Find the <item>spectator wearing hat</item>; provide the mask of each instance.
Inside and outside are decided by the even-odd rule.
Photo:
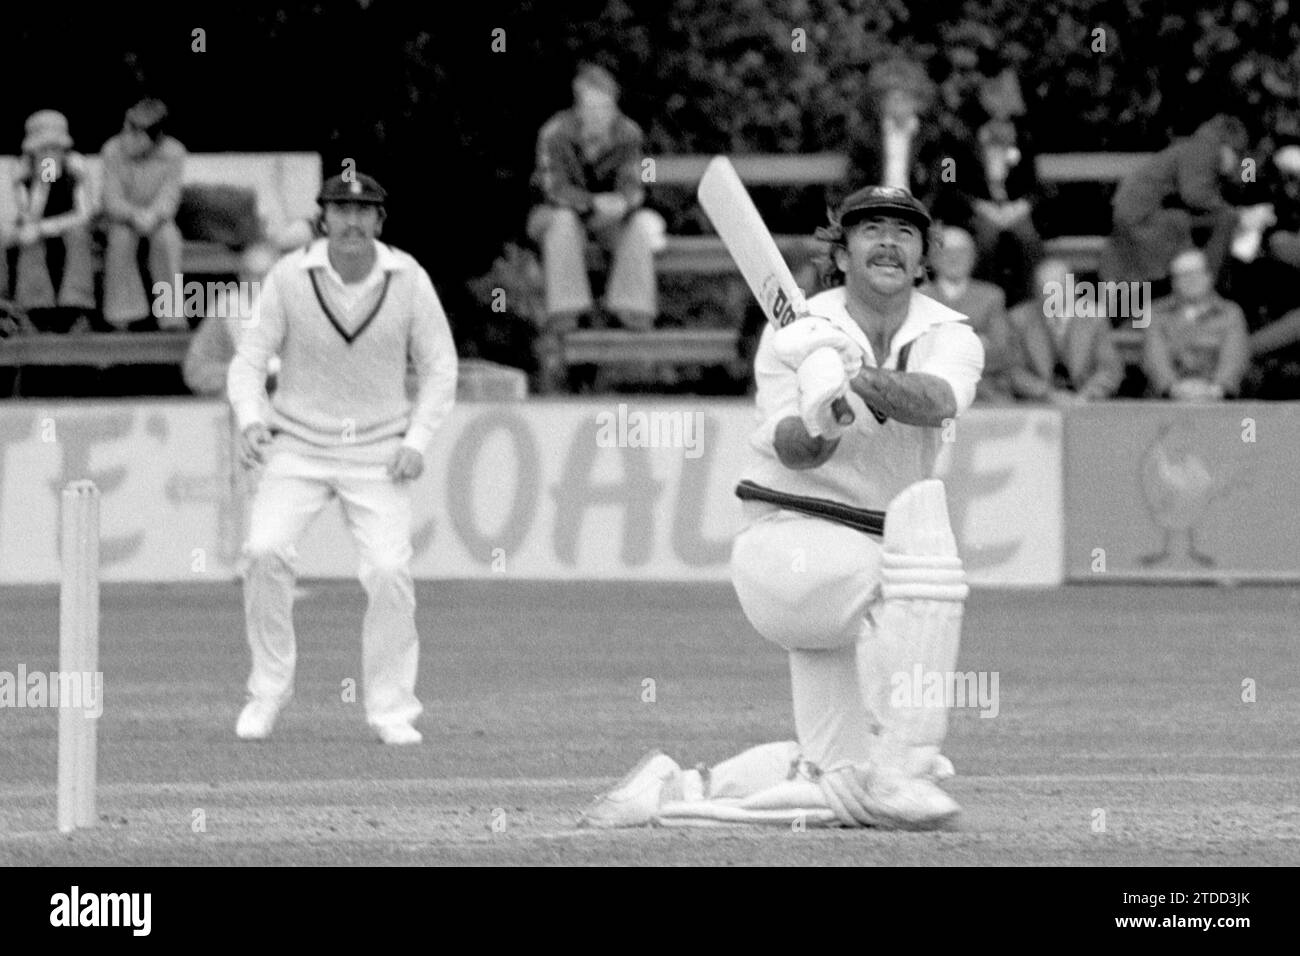
[[[18,248],[14,297],[18,306],[31,314],[56,307],[83,313],[95,310],[93,262],[89,224],[92,211],[84,157],[72,150],[73,141],[64,114],[53,110],[41,110],[27,119],[20,163],[14,184],[17,222],[13,240]],[[62,261],[62,273],[56,286],[50,268],[51,260]],[[45,319],[32,314],[32,321],[40,328],[46,327]]]
[[[611,74],[597,66],[582,67],[573,81],[574,105],[549,119],[538,134],[534,183],[542,202],[530,213],[527,232],[540,246],[545,278],[547,327],[554,334],[575,328],[579,317],[593,308],[586,258],[587,243],[592,240],[612,255],[603,305],[625,327],[636,330],[651,329],[658,311],[653,255],[662,231],[662,219],[642,206],[645,196],[641,175],[643,133],[637,124],[618,110],[618,87]]]
[[[935,276],[920,289],[925,295],[966,316],[983,345],[985,357],[984,371],[976,393],[976,400],[985,403],[1007,404],[1013,398],[1008,374],[1012,366],[1014,342],[1006,312],[1006,296],[995,284],[972,278],[976,257],[975,243],[971,235],[962,228],[950,226],[942,228],[941,241],[930,253]]]
[[[1151,395],[1183,401],[1215,401],[1238,393],[1249,364],[1249,346],[1247,325],[1240,307],[1215,293],[1205,253],[1194,248],[1177,255],[1170,264],[1173,294],[1152,303],[1150,324],[1145,333],[1143,363]]]
[[[174,219],[180,201],[186,151],[182,145],[164,132],[168,116],[167,107],[157,99],[144,99],[127,111],[123,131],[106,142],[102,150],[103,176],[103,211],[107,224],[107,246],[104,281],[104,320],[118,328],[149,318],[150,306],[137,262],[139,243],[144,238],[149,244],[148,266],[151,282],[174,283],[180,275],[182,240]],[[160,324],[185,328],[185,317],[157,317]]]
[[[1220,114],[1200,126],[1191,137],[1177,141],[1149,159],[1122,182],[1113,200],[1113,233],[1101,261],[1102,278],[1112,281],[1154,281],[1168,279],[1171,259],[1181,251],[1195,246],[1204,250],[1206,266],[1212,278],[1217,277],[1238,224],[1239,212],[1224,194],[1227,178],[1240,174],[1240,159],[1247,145],[1247,130],[1238,118]]]

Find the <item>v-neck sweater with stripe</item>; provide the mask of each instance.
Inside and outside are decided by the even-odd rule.
[[[328,261],[326,239],[282,258],[265,277],[251,325],[243,334],[228,373],[228,392],[241,430],[262,421],[276,434],[278,446],[306,454],[367,463],[387,462],[401,444],[425,454],[433,434],[450,413],[454,401],[458,360],[446,316],[428,275],[412,256],[377,242],[375,271],[359,284],[344,287]],[[281,357],[277,386],[267,411],[265,387],[267,363],[273,354]],[[418,375],[419,389],[413,402],[405,389],[408,359]]]

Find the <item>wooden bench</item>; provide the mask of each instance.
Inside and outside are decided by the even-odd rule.
[[[737,331],[730,328],[706,329],[666,329],[643,332],[619,330],[587,330],[571,333],[565,340],[565,359],[570,364],[617,364],[621,362],[654,362],[679,364],[724,365],[738,359]]]
[[[37,366],[106,368],[136,365],[182,365],[192,333],[186,331],[166,332],[59,334],[43,334],[21,335],[0,339],[0,367],[16,368],[10,389],[11,398],[22,395],[22,369]]]
[[[751,186],[831,186],[844,181],[848,171],[847,157],[841,154],[826,153],[795,156],[756,154],[731,157],[741,179]],[[1074,153],[1070,154],[1043,154],[1037,157],[1036,170],[1040,181],[1051,184],[1099,183],[1116,184],[1148,160],[1150,153]],[[661,273],[688,272],[711,274],[734,272],[734,266],[716,236],[672,236],[656,263]],[[1095,271],[1106,237],[1091,235],[1066,235],[1045,240],[1048,254],[1066,259],[1077,272]],[[656,159],[655,186],[693,189],[711,156],[675,156]],[[816,252],[817,243],[810,235],[777,235],[777,242],[787,256]]]
[[[562,339],[559,356],[552,359],[558,367],[584,363],[609,364],[654,362],[703,365],[728,364],[739,356],[739,329],[729,328],[703,330],[694,338],[680,330],[657,330],[641,333],[598,330],[571,332]],[[794,155],[774,154],[735,155],[730,158],[742,180],[751,186],[832,186],[843,182],[848,172],[847,156],[836,153]],[[1147,153],[1040,154],[1036,168],[1040,180],[1054,184],[1089,182],[1112,184],[1121,180],[1150,157]],[[736,275],[735,264],[716,235],[668,236],[666,248],[655,257],[657,274]],[[712,156],[707,155],[655,156],[653,188],[694,189]],[[1095,272],[1105,243],[1105,236],[1072,235],[1050,238],[1044,243],[1048,254],[1065,259],[1076,272]],[[821,249],[811,234],[774,236],[787,261],[804,264]]]
[[[159,332],[20,335],[0,340],[0,367],[47,366],[82,366],[102,369],[120,365],[179,365],[183,362],[191,336],[190,331]]]
[[[192,153],[186,159],[184,177],[185,185],[220,185],[254,189],[257,197],[257,210],[268,238],[280,235],[293,223],[316,218],[316,200],[322,180],[320,154],[304,152],[278,153]],[[183,250],[182,269],[188,275],[225,275],[239,273],[242,262],[241,253],[216,243],[187,241]],[[13,182],[20,160],[13,156],[0,156],[0,227],[9,232],[17,218]],[[102,180],[101,162],[98,155],[86,155],[92,208],[98,209]]]

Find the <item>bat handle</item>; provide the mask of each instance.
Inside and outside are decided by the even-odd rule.
[[[854,422],[855,418],[854,414],[845,397],[839,397],[832,404],[831,409],[837,423],[842,426],[850,425]]]

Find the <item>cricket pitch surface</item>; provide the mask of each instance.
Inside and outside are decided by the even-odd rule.
[[[834,865],[1296,865],[1300,858],[1300,588],[1086,586],[1047,590],[975,590],[968,604],[958,669],[997,676],[997,706],[954,708],[945,749],[959,775],[945,786],[965,808],[955,830],[933,833],[782,828],[648,829],[602,833],[574,827],[585,805],[653,746],[687,764],[718,762],[750,745],[793,737],[785,654],[752,633],[727,585],[470,582],[419,583],[421,746],[386,748],[366,728],[360,697],[360,627],[365,597],[356,581],[307,581],[296,608],[299,650],[296,693],[268,742],[242,743],[233,735],[247,669],[239,584],[103,585],[100,649],[105,694],[99,728],[98,826],[63,837],[55,831],[56,709],[33,707],[0,708],[0,865],[88,865],[681,864]],[[58,592],[53,586],[0,588],[0,671],[49,671],[57,667]]]

